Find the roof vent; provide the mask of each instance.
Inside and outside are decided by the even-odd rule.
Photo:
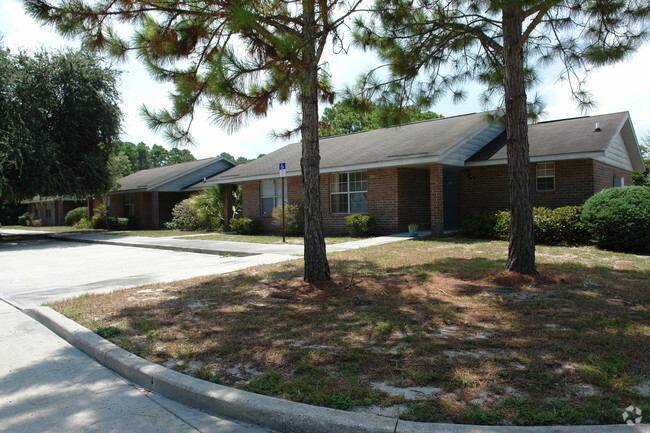
[[[600,125],[597,121],[595,124],[595,127],[594,132],[599,132],[603,130],[600,127]]]

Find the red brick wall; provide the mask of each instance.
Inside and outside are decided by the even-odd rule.
[[[408,225],[413,223],[418,224],[421,230],[429,230],[431,226],[430,209],[430,195],[429,172],[423,169],[403,168],[399,168],[397,172],[398,176],[398,223],[397,232],[404,232],[408,230]]]
[[[632,185],[632,173],[626,170],[622,169],[597,161],[593,161],[594,167],[594,193],[601,191],[601,190],[613,187],[613,177],[624,177],[625,181],[625,186],[629,186]]]
[[[367,170],[368,181],[369,213],[377,220],[378,231],[383,234],[394,233],[398,231],[398,197],[397,168]],[[331,214],[330,209],[330,178],[328,174],[323,174],[320,179],[321,197],[321,207],[323,215],[325,235],[337,235],[348,234],[345,218],[348,214]],[[247,182],[242,185],[243,191],[243,216],[251,218],[257,218],[261,220],[261,228],[266,232],[278,232],[272,225],[270,217],[260,215],[260,205],[259,201],[260,181]],[[302,181],[300,177],[287,178],[288,199],[289,203],[303,203]],[[413,184],[422,184],[417,179]],[[407,181],[404,186],[409,186]]]
[[[625,176],[625,184],[630,185],[632,181],[630,172],[596,161],[587,159],[577,160],[555,161],[555,190],[547,192],[536,192],[536,163],[531,163],[531,181],[533,205],[553,208],[565,206],[582,205],[587,199],[600,190],[613,186],[613,176]],[[509,205],[507,175],[507,169],[505,165],[477,167],[465,169],[461,172],[462,217],[481,210],[494,210],[507,209]]]
[[[429,169],[430,195],[430,208],[431,228],[432,236],[437,237],[442,237],[444,225],[443,202],[443,169],[442,165],[436,164],[431,164]]]

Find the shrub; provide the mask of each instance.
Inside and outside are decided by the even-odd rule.
[[[508,240],[510,231],[510,211],[506,210],[504,211],[497,211],[495,214],[495,224],[493,230],[495,239]]]
[[[175,205],[172,211],[173,220],[164,224],[168,229],[179,230],[196,230],[199,226],[199,219],[192,203],[192,198],[188,198]]]
[[[172,221],[164,224],[168,229],[183,230],[221,230],[223,218],[223,202],[219,188],[212,187],[200,193],[186,199],[174,206],[172,213]]]
[[[583,208],[582,219],[599,246],[610,249],[627,251],[650,252],[650,188],[641,186],[631,186],[619,188],[613,188],[602,191],[587,200]]]
[[[557,245],[578,244],[588,243],[590,239],[589,233],[581,218],[582,208],[578,206],[570,206],[553,209],[538,207],[533,209],[535,240],[537,244]],[[508,241],[510,229],[510,211],[498,211],[496,212],[480,212],[472,215],[464,221],[464,232],[470,236],[482,238],[494,238]]]
[[[31,221],[31,225],[34,227],[41,227],[43,224],[41,219],[36,219]]]
[[[463,224],[463,231],[466,236],[477,238],[494,238],[495,236],[494,230],[496,222],[496,213],[494,212],[482,211],[484,212],[477,212],[464,219]]]
[[[94,228],[92,220],[88,220],[84,218],[83,218],[77,222],[73,227],[79,229],[90,229]]]
[[[285,207],[285,233],[290,236],[302,236],[304,229],[304,225],[303,206],[299,204],[287,204]],[[282,206],[280,205],[274,208],[272,212],[272,224],[280,229],[282,228]]]
[[[257,231],[259,220],[250,218],[240,217],[242,218],[234,218],[230,219],[230,229],[240,234],[248,235],[255,234]]]
[[[376,227],[375,220],[372,216],[368,215],[358,214],[355,214],[344,217],[351,236],[356,237],[370,236],[376,232]]]
[[[556,245],[585,244],[590,243],[591,237],[586,225],[582,219],[582,206],[568,206],[557,208],[552,210],[551,219],[544,221],[548,226],[544,229],[546,238],[544,240],[536,238],[538,242]],[[540,231],[542,222],[540,221],[536,226],[536,236],[540,236],[538,233],[538,226]]]
[[[18,217],[18,224],[23,226],[27,226],[29,221],[30,221],[30,217],[29,213],[26,212]]]
[[[78,207],[71,210],[65,215],[64,221],[65,225],[69,226],[73,226],[83,218],[87,218],[88,208],[86,207]]]

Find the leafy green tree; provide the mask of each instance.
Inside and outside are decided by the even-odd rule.
[[[167,165],[170,155],[169,151],[162,146],[155,144],[150,148],[149,154],[149,158],[148,158],[150,162],[151,168],[155,167],[159,167]]]
[[[644,139],[642,144],[640,144],[640,147],[645,166],[645,170],[643,172],[639,172],[633,173],[633,184],[643,186],[650,186],[650,132]]]
[[[66,195],[80,197],[105,193],[111,186],[108,163],[113,144],[118,136],[121,114],[118,106],[117,73],[102,65],[101,60],[85,52],[63,52],[52,54],[42,51],[32,55],[24,53],[13,54],[0,48],[0,207],[5,200],[16,201],[36,195]]]
[[[191,153],[188,149],[181,149],[174,147],[168,153],[168,158],[165,165],[169,165],[192,161],[197,160]]]
[[[577,103],[585,109],[594,104],[584,85],[584,74],[592,67],[619,61],[634,51],[646,37],[647,22],[650,11],[647,0],[592,0],[457,0],[452,2],[436,0],[376,0],[371,20],[357,20],[356,37],[361,46],[375,48],[388,67],[388,76],[385,80],[374,70],[361,81],[366,98],[389,99],[403,105],[410,101],[426,107],[447,90],[457,99],[464,98],[462,84],[468,80],[478,80],[486,85],[485,102],[501,97],[500,108],[493,116],[504,120],[506,129],[511,223],[507,270],[536,275],[529,163],[529,151],[527,119],[530,115],[527,91],[537,80],[535,67],[559,60],[562,64],[562,78],[569,80]]]
[[[385,106],[375,104],[371,104],[363,110],[357,110],[350,103],[343,101],[325,109],[321,121],[320,137],[346,134],[392,126],[407,123],[433,119],[443,117],[443,116],[430,111],[422,112],[415,106],[406,107],[400,110],[399,107]]]
[[[114,189],[117,185],[117,180],[126,176],[133,172],[131,166],[129,159],[124,152],[120,152],[116,154],[112,153],[109,157],[109,171],[113,184]]]
[[[172,96],[172,109],[153,112],[146,110],[151,127],[163,129],[173,141],[191,141],[189,130],[197,104],[204,101],[216,121],[230,130],[240,127],[247,118],[264,116],[274,103],[290,103],[294,95],[300,107],[300,126],[287,134],[300,132],[302,143],[301,163],[305,209],[305,256],[304,278],[309,282],[330,279],[330,271],[326,254],[320,201],[318,121],[319,100],[332,102],[333,94],[327,75],[320,66],[323,53],[330,39],[340,45],[339,28],[362,1],[332,0],[328,1],[304,0],[263,1],[253,0],[199,0],[188,2],[161,0],[25,0],[26,7],[34,17],[53,24],[64,34],[82,36],[86,46],[122,56],[133,48],[158,80],[173,82],[176,90]],[[131,41],[121,39],[109,25],[115,20],[135,25],[137,29]]]

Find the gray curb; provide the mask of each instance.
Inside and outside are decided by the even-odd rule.
[[[223,386],[194,378],[145,360],[120,348],[48,307],[29,307],[7,300],[11,304],[15,306],[102,364],[135,383],[171,399],[214,414],[288,433],[502,433],[650,433],[650,424],[643,424],[630,426],[625,424],[600,426],[546,426],[532,427],[510,426],[486,426],[421,423],[313,406],[261,395]]]
[[[58,235],[50,235],[49,238],[62,241],[95,244],[99,244],[117,246],[121,246],[139,248],[164,250],[173,251],[178,251],[194,253],[218,255],[226,255],[244,257],[255,255],[255,253],[248,253],[236,252],[225,250],[218,250],[212,249],[191,247],[171,246],[148,244],[140,244],[129,242],[124,242],[109,240],[92,239],[94,240],[78,238],[72,236]]]

